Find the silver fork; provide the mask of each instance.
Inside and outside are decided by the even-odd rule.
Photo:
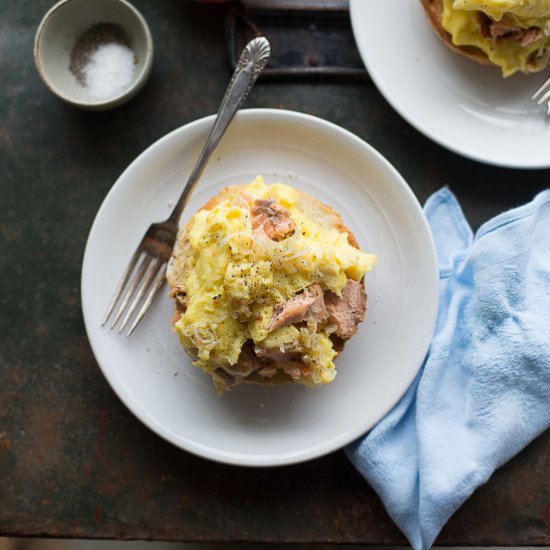
[[[134,253],[116,289],[101,325],[106,323],[120,300],[119,306],[111,325],[112,330],[122,318],[119,328],[120,333],[133,317],[127,336],[132,333],[146,314],[165,281],[166,270],[177,236],[180,218],[195,187],[217,145],[266,64],[270,54],[270,44],[263,36],[252,40],[245,46],[221,104],[215,121],[195,166],[170,216],[164,221],[150,225]]]
[[[550,78],[548,78],[532,96],[530,100],[536,101],[539,106],[545,102],[547,103],[547,115],[550,115]]]

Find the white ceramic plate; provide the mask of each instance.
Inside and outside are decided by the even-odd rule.
[[[334,382],[317,390],[294,385],[270,389],[246,384],[218,398],[209,377],[191,364],[169,325],[173,307],[165,291],[131,338],[99,326],[117,281],[149,222],[165,219],[182,188],[214,118],[201,119],[172,132],[144,151],[118,179],[98,212],[87,243],[82,271],[82,301],[86,328],[96,359],[113,389],[134,414],[155,432],[178,446],[200,456],[227,463],[256,466],[270,466],[300,462],[336,450],[369,430],[397,401],[416,375],[429,344],[436,316],[438,284],[435,256],[430,233],[419,205],[406,183],[384,158],[356,136],[323,120],[294,112],[261,109],[241,111],[221,143],[194,194],[182,223],[214,194],[229,184],[246,183],[261,173],[268,182],[284,182],[311,193],[338,210],[364,249],[380,255],[375,270],[367,275],[368,309],[366,319],[337,361],[338,375]]]
[[[481,66],[449,50],[435,34],[430,27],[419,0],[351,0],[350,7],[353,30],[361,56],[374,82],[391,105],[412,125],[431,139],[461,155],[490,164],[520,168],[550,168],[550,121],[545,114],[545,108],[536,105],[528,99],[549,74],[516,75],[504,80],[498,68]]]

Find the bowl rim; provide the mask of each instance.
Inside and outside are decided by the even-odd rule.
[[[53,85],[44,69],[40,60],[41,44],[42,35],[52,17],[57,11],[75,0],[58,0],[45,14],[40,22],[35,35],[33,51],[34,59],[37,70],[42,80],[50,91],[68,103],[83,108],[98,108],[118,105],[123,98],[129,99],[135,95],[141,88],[147,79],[151,71],[154,49],[152,35],[147,22],[143,16],[137,8],[127,0],[112,0],[110,1],[124,5],[137,19],[144,33],[146,43],[145,56],[145,60],[139,73],[130,87],[117,95],[108,98],[95,101],[79,101],[69,96],[57,87]]]

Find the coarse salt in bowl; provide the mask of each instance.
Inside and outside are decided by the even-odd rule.
[[[152,37],[145,19],[127,0],[61,0],[48,11],[39,26],[35,37],[34,56],[38,72],[51,91],[69,103],[89,110],[103,110],[117,106],[131,99],[144,85],[151,71],[153,52]]]

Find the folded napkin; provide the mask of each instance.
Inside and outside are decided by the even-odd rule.
[[[424,364],[415,381],[394,409],[364,437],[346,448],[347,455],[381,498],[389,514],[416,550],[430,548],[444,524],[462,503],[501,466],[550,425],[550,190],[540,193],[531,203],[504,213],[483,225],[474,237],[454,195],[446,187],[430,197],[425,206],[425,213],[432,230],[438,256],[440,279],[440,306],[434,336]]]

